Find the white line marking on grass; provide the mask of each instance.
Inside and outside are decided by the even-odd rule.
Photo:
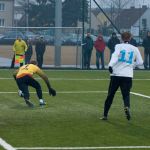
[[[89,78],[47,78],[50,80],[59,81],[63,80],[61,81],[83,81],[81,80],[85,81],[92,80],[97,80],[95,81],[100,80],[100,81],[111,80],[108,78],[104,78],[98,79],[100,78],[94,78],[96,79],[92,78],[91,79]],[[13,78],[0,78],[0,80],[11,80],[15,78]],[[40,80],[42,79],[40,78],[34,78]],[[150,79],[149,78],[149,80],[150,80]]]
[[[107,93],[107,91],[60,91],[62,92],[58,92],[56,93],[65,94],[79,94],[92,93]],[[15,94],[19,92],[17,92],[0,92],[0,94]],[[32,93],[37,93],[35,92],[29,92]],[[45,93],[50,93],[48,92],[42,92]]]
[[[90,81],[88,80],[95,81],[106,81],[111,79],[108,78],[47,78],[50,80],[59,81],[63,80],[61,81]],[[138,79],[134,79],[132,80],[139,81],[150,81],[150,79],[140,79],[136,78]],[[14,80],[14,78],[0,78],[0,80]],[[42,79],[40,78],[34,78],[40,80]]]
[[[142,97],[150,99],[150,96],[144,95],[139,93],[131,92],[130,91],[131,94]]]
[[[6,150],[17,150],[9,144],[1,138],[0,139],[0,145]]]
[[[25,150],[90,150],[95,149],[93,150],[100,149],[150,149],[150,146],[110,146],[106,147],[16,147],[17,150],[22,150],[20,149]]]
[[[108,91],[60,91],[59,93],[59,91],[56,93],[63,94],[83,94],[87,93],[91,94],[98,93],[108,93]],[[131,92],[129,92],[133,95],[134,95],[146,98],[150,99],[150,96],[144,95],[139,93]],[[2,92],[1,90],[0,94],[15,94],[19,92],[10,92],[12,91],[8,92],[4,92],[6,91]],[[29,92],[32,93],[37,93],[35,92]],[[50,93],[48,92],[42,92],[45,93]],[[121,91],[116,91],[119,92]]]
[[[92,93],[90,94],[95,93],[108,93],[108,91],[59,91],[56,93],[65,94],[79,94]],[[134,95],[146,98],[150,99],[150,96],[144,95],[139,93],[133,92],[129,92],[133,95]],[[19,92],[12,92],[14,91],[7,92],[3,91],[5,92],[0,91],[0,94],[15,94]],[[29,92],[32,93],[37,93],[35,92]],[[45,93],[50,93],[48,92],[42,92]],[[116,91],[119,92],[121,91]]]

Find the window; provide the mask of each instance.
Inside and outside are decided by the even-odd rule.
[[[4,3],[0,3],[0,11],[4,11],[5,9],[5,4]]]
[[[144,30],[148,29],[147,28],[147,19],[143,18],[145,19],[142,19],[142,25]]]
[[[0,27],[5,26],[5,20],[0,18]]]

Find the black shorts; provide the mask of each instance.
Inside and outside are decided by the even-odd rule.
[[[25,99],[29,99],[29,93],[28,86],[30,86],[36,89],[38,96],[41,100],[42,96],[42,93],[40,84],[37,82],[39,81],[37,81],[33,78],[27,75],[26,76],[19,78],[16,79],[19,89],[23,92],[24,96]]]

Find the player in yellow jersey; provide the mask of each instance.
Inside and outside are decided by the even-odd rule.
[[[34,107],[34,106],[30,100],[29,99],[30,95],[29,94],[28,86],[31,86],[36,89],[36,92],[39,99],[40,106],[42,106],[46,104],[44,100],[43,99],[42,94],[42,90],[40,85],[39,82],[34,79],[33,76],[35,74],[39,75],[45,82],[48,88],[49,92],[50,95],[55,96],[56,96],[56,91],[52,88],[48,79],[44,72],[37,66],[37,62],[35,61],[31,61],[30,63],[21,67],[17,70],[15,71],[13,75],[15,79],[19,89],[21,93],[20,93],[21,95],[20,96],[24,97],[24,99],[26,103],[29,107]]]

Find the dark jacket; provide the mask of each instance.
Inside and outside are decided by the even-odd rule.
[[[86,50],[92,50],[93,48],[94,42],[93,44],[93,39],[91,37],[87,36],[84,40],[84,41],[83,45],[84,43],[83,48]]]
[[[41,54],[43,54],[44,53],[46,48],[46,43],[44,42],[46,41],[40,40],[36,42],[35,49],[36,53]]]
[[[112,53],[113,51],[114,53],[115,47],[116,44],[120,44],[120,40],[116,37],[111,37],[108,42],[108,47]]]
[[[25,54],[28,55],[32,55],[33,53],[33,49],[31,44],[27,44],[28,48]]]
[[[147,36],[143,41],[142,46],[143,44],[144,50],[146,53],[150,53],[150,37]]]
[[[130,44],[137,47],[138,45],[135,39],[134,38],[131,38],[130,42],[129,40],[129,44]]]

